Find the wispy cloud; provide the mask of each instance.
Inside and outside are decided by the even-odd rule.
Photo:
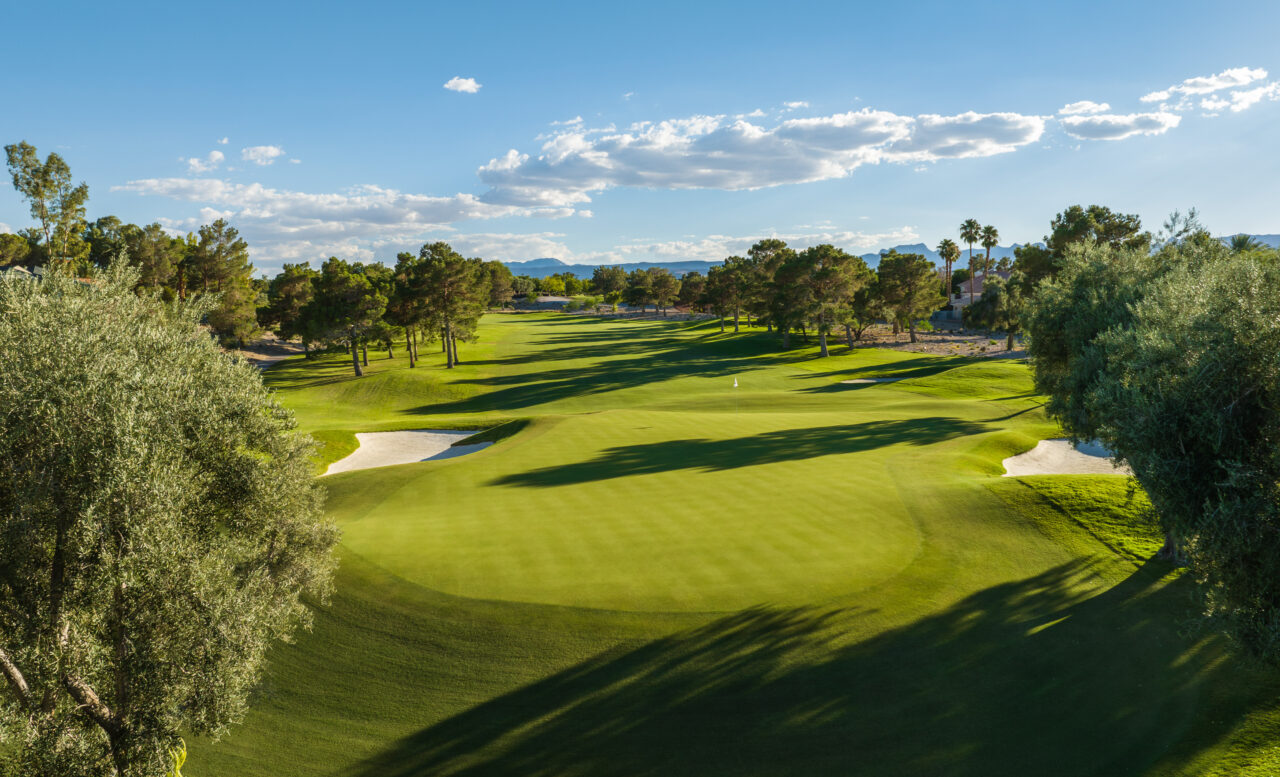
[[[256,146],[246,147],[241,149],[241,159],[252,162],[260,166],[265,166],[273,164],[276,159],[285,155],[286,152],[280,147],[271,145]]]
[[[1193,77],[1169,88],[1148,93],[1139,99],[1143,102],[1161,102],[1169,100],[1173,95],[1182,95],[1186,96],[1207,94],[1224,89],[1240,87],[1267,77],[1267,71],[1260,68],[1237,67],[1229,69],[1215,75]]]
[[[225,145],[229,143],[229,138],[225,136],[220,139],[216,142],[220,145]]]
[[[444,89],[462,93],[474,94],[478,92],[482,86],[473,78],[468,77],[466,78],[455,76],[443,84]]]
[[[225,160],[225,156],[221,151],[213,150],[208,153],[204,158],[192,157],[184,160],[188,166],[188,170],[192,173],[198,174],[214,170]]]
[[[1213,96],[1201,99],[1200,105],[1202,109],[1214,112],[1228,109],[1234,112],[1241,112],[1264,100],[1275,100],[1280,99],[1280,81],[1275,81],[1265,85],[1246,90],[1236,90],[1225,96]]]

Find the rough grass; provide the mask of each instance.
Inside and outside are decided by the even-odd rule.
[[[318,613],[314,632],[274,651],[269,677],[245,723],[221,744],[194,742],[190,767],[201,774],[374,777],[422,775],[1185,775],[1263,769],[1275,759],[1274,674],[1231,655],[1219,638],[1185,628],[1192,615],[1191,582],[1149,557],[1154,539],[1139,496],[1118,476],[1000,479],[1000,460],[1052,435],[1024,365],[861,349],[818,360],[811,345],[783,355],[763,332],[721,335],[715,323],[634,322],[549,315],[488,317],[457,370],[445,371],[424,346],[420,368],[380,356],[358,382],[338,356],[286,362],[265,375],[307,428],[335,447],[356,431],[413,428],[488,428],[516,417],[530,422],[501,444],[465,457],[349,473],[326,479],[330,511],[346,532],[335,599]],[[842,385],[849,377],[902,377],[893,384]]]

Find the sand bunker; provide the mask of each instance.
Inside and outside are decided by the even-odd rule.
[[[481,450],[489,446],[491,442],[454,446],[459,440],[474,435],[476,431],[430,430],[412,430],[407,431],[355,434],[360,447],[355,452],[329,466],[324,474],[328,475],[357,470],[424,461],[431,461],[457,457]]]
[[[903,378],[861,378],[859,379],[852,379],[840,381],[841,384],[864,384],[887,383],[895,382],[900,380]]]
[[[1005,476],[1014,476],[1056,474],[1111,474],[1132,475],[1132,470],[1127,466],[1115,467],[1109,451],[1097,444],[1084,443],[1074,446],[1066,439],[1041,440],[1034,450],[1004,459]]]

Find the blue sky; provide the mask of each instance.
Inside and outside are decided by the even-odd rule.
[[[55,14],[29,2],[7,9],[0,139],[61,153],[91,189],[89,212],[184,231],[223,215],[246,234],[259,268],[328,256],[389,259],[428,240],[445,239],[469,254],[511,261],[549,255],[580,262],[723,258],[773,234],[799,245],[828,241],[858,251],[952,236],[965,217],[996,225],[1005,244],[1041,239],[1053,214],[1074,203],[1097,203],[1140,214],[1153,229],[1173,209],[1195,206],[1214,233],[1280,233],[1280,3],[1247,3],[803,3],[317,3],[127,4],[58,4]],[[0,231],[30,225],[25,206],[8,187],[0,191]]]

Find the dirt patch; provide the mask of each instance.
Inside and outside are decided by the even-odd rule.
[[[243,349],[230,349],[229,353],[237,354],[261,369],[265,369],[286,358],[304,353],[302,343],[282,340],[267,332],[265,337],[248,344]]]

